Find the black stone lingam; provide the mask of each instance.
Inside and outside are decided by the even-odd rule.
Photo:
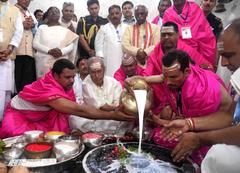
[[[86,173],[101,173],[105,172],[118,173],[127,173],[131,172],[132,173],[137,170],[139,171],[144,170],[144,173],[150,173],[155,172],[160,173],[162,172],[158,170],[165,170],[161,173],[166,173],[165,169],[169,173],[195,173],[195,169],[189,161],[185,161],[180,163],[174,163],[171,157],[171,151],[165,148],[156,145],[143,143],[142,146],[142,151],[143,151],[140,155],[136,154],[129,153],[123,156],[122,155],[114,154],[117,144],[109,144],[101,146],[92,150],[86,154],[83,160],[83,167]],[[123,146],[128,149],[132,149],[133,148],[138,149],[138,142],[130,142],[128,143],[123,143]],[[131,167],[131,171],[129,171],[129,167]],[[157,164],[152,164],[153,161]],[[159,168],[156,166],[160,166]]]

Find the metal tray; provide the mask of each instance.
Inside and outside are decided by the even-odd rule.
[[[61,172],[70,168],[77,163],[74,163],[80,158],[85,148],[85,146],[82,142],[80,150],[77,154],[70,158],[63,161],[59,161],[59,162],[53,164],[49,164],[42,166],[34,166],[28,167],[30,171],[40,173],[57,173]],[[7,147],[11,147],[20,137],[21,139],[21,136],[17,136],[15,137],[7,138],[3,140],[6,144]],[[5,159],[1,158],[0,160],[1,160],[7,165],[10,163],[3,160]],[[25,159],[23,154],[22,159]]]
[[[55,164],[50,165],[46,166],[36,167],[29,168],[31,171],[39,173],[58,173],[68,169],[73,166],[78,159],[81,155],[85,148],[84,144],[82,144],[81,151],[80,149],[79,153],[74,156],[73,157],[63,161],[55,163]]]

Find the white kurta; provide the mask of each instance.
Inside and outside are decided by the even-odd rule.
[[[104,83],[102,87],[99,87],[95,85],[91,79],[90,75],[88,75],[83,82],[83,98],[85,103],[91,105],[96,106],[94,107],[99,108],[102,106],[107,103],[107,104],[117,106],[119,103],[119,101],[122,89],[121,84],[117,81],[114,78],[105,76],[104,79]],[[124,135],[126,131],[130,130],[132,127],[132,123],[116,121],[112,120],[92,120],[84,118],[73,116],[72,116],[70,120],[70,127],[74,129],[78,129],[82,131],[83,132],[94,131],[101,132],[105,134],[116,135],[120,136]]]
[[[216,144],[218,145],[213,145],[210,149],[202,162],[201,167],[201,172],[204,173],[239,173],[240,171],[240,147],[238,146],[222,144]]]
[[[105,75],[114,77],[113,76],[115,72],[120,67],[122,60],[122,55],[123,55],[121,43],[123,34],[127,26],[128,25],[121,23],[116,29],[112,23],[107,23],[107,24],[100,27],[100,29],[97,34],[95,40],[95,47],[96,55],[102,57],[103,57],[105,66],[106,66]]]
[[[65,20],[61,18],[61,20],[59,21],[61,25],[62,26],[66,28],[67,28],[72,24],[75,31],[76,33],[77,26],[77,22],[73,21],[67,22],[63,21]]]
[[[11,92],[15,91],[14,90],[14,61],[9,58],[8,60],[0,62],[0,75],[1,73],[0,82],[0,122],[2,119],[5,108],[11,97]],[[16,21],[14,25],[15,29],[15,30],[12,37],[7,45],[12,45],[16,47],[16,49],[19,45],[21,41],[23,33],[23,29],[22,20],[20,14],[19,15],[16,19]],[[4,15],[9,9],[8,10],[10,3],[8,2],[0,2],[0,12],[1,10],[0,16],[0,20],[2,20],[4,16]],[[0,25],[0,43],[2,42],[4,37],[6,37],[7,36],[3,35],[2,29]],[[0,47],[0,51],[3,51],[2,48],[3,47]],[[11,22],[11,18],[9,18],[10,20]]]
[[[34,56],[36,61],[37,78],[38,77],[40,77],[46,74],[52,66],[56,59],[50,55],[48,53],[49,50],[55,48],[60,48],[62,53],[62,57],[59,58],[63,58],[68,59],[73,62],[76,61],[70,57],[71,53],[75,54],[74,53],[74,50],[76,47],[77,36],[76,39],[71,42],[73,43],[63,46],[63,42],[67,39],[69,30],[61,26],[53,26],[49,27],[48,25],[41,25],[38,29],[35,35],[33,42],[33,48],[37,50]]]
[[[74,83],[73,88],[76,100],[77,103],[81,104],[83,102],[82,89],[82,84],[83,82],[81,78],[79,73],[77,73],[74,78]]]

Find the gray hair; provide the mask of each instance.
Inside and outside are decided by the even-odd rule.
[[[74,3],[70,2],[64,2],[63,5],[62,9],[66,8],[66,7],[70,6],[74,8]]]
[[[103,58],[96,56],[89,58],[88,61],[88,67],[90,70],[90,67],[93,63],[98,62],[100,63],[102,68],[105,69],[105,67],[104,63]]]
[[[148,12],[148,10],[146,6],[141,4],[140,4],[135,7],[135,11],[139,8],[143,8],[147,14]]]

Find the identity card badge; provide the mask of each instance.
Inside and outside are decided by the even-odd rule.
[[[191,29],[190,27],[183,27],[181,28],[182,34],[182,38],[185,39],[191,39],[192,38]]]

